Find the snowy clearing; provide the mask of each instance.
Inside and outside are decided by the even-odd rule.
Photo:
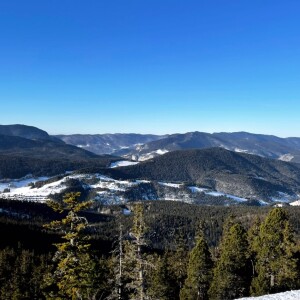
[[[300,200],[296,200],[298,201],[291,202],[290,205],[293,206],[300,206]]]
[[[12,190],[14,189],[28,186],[29,183],[34,183],[38,181],[46,180],[50,177],[39,177],[35,178],[31,176],[27,176],[18,180],[9,180],[0,182],[0,192],[3,192],[3,190],[8,188],[8,189]]]
[[[296,200],[296,197],[280,191],[278,191],[277,194],[279,196],[273,197],[271,197],[271,200],[275,202],[283,202],[287,203],[291,201],[292,200]]]
[[[159,149],[155,151],[157,152],[156,153],[160,155],[162,155],[170,151],[166,150],[167,149]]]
[[[288,153],[289,154],[285,154],[279,157],[278,159],[284,161],[288,162],[293,161],[291,160],[295,157],[293,155]]]
[[[207,191],[207,189],[205,188],[200,188],[196,186],[190,186],[188,187],[191,191],[192,192],[194,193]]]
[[[212,191],[210,192],[206,192],[206,194],[213,196],[219,197],[220,196],[224,196],[232,199],[239,202],[243,202],[248,201],[247,199],[235,196],[230,194],[226,194],[221,192]]]
[[[136,162],[123,160],[124,161],[119,161],[111,163],[110,168],[122,167],[126,166],[135,165],[139,163],[140,162]]]
[[[165,186],[176,188],[180,188],[184,185],[182,184],[178,184],[170,183],[162,182],[158,182],[158,184]]]
[[[233,150],[238,153],[249,153],[249,151],[247,150],[236,148]]]
[[[238,300],[299,300],[300,298],[300,290],[296,290],[298,291],[291,291],[280,293],[270,295],[266,295],[257,297],[251,297],[235,299]]]

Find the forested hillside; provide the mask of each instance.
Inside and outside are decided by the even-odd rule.
[[[184,182],[197,185],[247,198],[260,199],[274,197],[278,196],[278,192],[285,193],[296,196],[299,191],[300,181],[300,166],[296,164],[264,158],[259,156],[229,151],[221,148],[208,148],[210,149],[173,151],[139,164],[107,171],[108,174],[117,178],[134,178],[178,182]]]
[[[110,163],[120,158],[108,155],[103,155],[99,156],[93,153],[65,143],[59,139],[48,135],[46,132],[34,127],[19,125],[0,125],[0,179],[7,178],[20,178],[29,174],[36,176],[42,175],[45,176],[51,176],[86,167],[94,166],[101,167],[108,167]]]
[[[300,225],[299,220],[300,208],[279,209],[244,207],[206,207],[163,201],[132,203],[126,206],[115,206],[101,207],[97,203],[79,202],[70,194],[65,197],[66,202],[52,202],[51,209],[44,204],[1,200],[0,222],[1,236],[7,237],[1,242],[0,259],[1,268],[0,279],[4,284],[0,286],[1,299],[24,299],[44,299],[52,295],[59,295],[64,299],[119,299],[138,299],[166,299],[195,299],[195,295],[200,294],[200,299],[234,299],[244,296],[279,292],[300,287],[298,280],[300,251],[299,244]],[[59,284],[62,271],[69,274],[74,270],[79,272],[73,281],[64,286]],[[78,255],[77,265],[61,263],[70,250]],[[52,260],[56,248],[53,243],[62,243],[59,256]],[[64,225],[65,238],[61,240],[62,229]],[[266,264],[268,254],[273,260]],[[76,222],[78,227],[71,227],[72,222]],[[76,292],[72,297],[71,285]],[[289,269],[282,269],[282,265],[287,265]],[[198,272],[202,275],[201,279],[197,276]],[[90,206],[88,210],[78,212]],[[51,222],[59,219],[63,222]],[[45,228],[44,224],[52,224]],[[123,270],[120,276],[120,266]],[[74,215],[70,215],[74,208]],[[83,245],[85,251],[80,250]]]

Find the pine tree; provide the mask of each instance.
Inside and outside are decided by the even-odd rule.
[[[147,290],[147,294],[150,299],[156,299],[163,300],[174,299],[172,296],[173,288],[172,288],[170,276],[168,268],[168,262],[166,254],[160,257],[156,255],[156,256],[152,259],[156,261],[154,268],[151,269],[151,272]]]
[[[124,242],[123,227],[121,223],[119,226],[119,232],[118,241],[116,249],[114,249],[112,257],[110,259],[110,268],[111,274],[109,281],[110,282],[112,286],[110,294],[107,298],[107,300],[122,300],[125,298],[124,287],[124,273],[123,275],[124,269]]]
[[[49,273],[45,276],[46,298],[51,299],[93,299],[96,293],[93,289],[93,279],[95,264],[89,252],[90,245],[85,231],[88,225],[87,219],[79,215],[79,212],[91,206],[91,202],[79,202],[80,193],[69,193],[63,196],[63,205],[53,201],[49,201],[48,205],[56,211],[62,212],[67,211],[67,216],[60,221],[54,221],[44,226],[48,229],[61,231],[65,234],[61,237],[67,241],[57,244],[56,243],[57,251],[52,259],[56,264],[53,273]]]
[[[251,284],[251,294],[255,295],[259,295],[284,291],[295,287],[298,274],[297,269],[297,261],[294,256],[296,248],[293,231],[289,223],[286,211],[281,208],[276,208],[271,210],[265,220],[261,225],[259,229],[259,234],[253,239],[252,248],[256,256],[255,269],[256,275]]]
[[[182,233],[180,233],[177,237],[175,243],[176,241],[175,247],[176,247],[175,251],[170,251],[166,254],[168,254],[168,260],[169,272],[171,277],[173,290],[173,298],[171,299],[179,299],[180,290],[181,290],[184,284],[185,280],[187,276],[188,252],[186,242]]]
[[[145,288],[146,285],[145,280],[145,267],[147,263],[143,250],[146,245],[145,234],[147,229],[144,218],[144,209],[142,204],[139,203],[134,205],[133,211],[134,215],[132,228],[130,232],[130,241],[126,241],[124,244],[124,276],[128,277],[129,281],[126,285],[126,287],[129,291],[130,295],[130,299],[135,299],[143,300],[147,298]]]
[[[234,223],[232,220],[228,220],[224,226],[224,230],[220,247],[220,257],[216,263],[214,270],[213,280],[209,292],[210,299],[218,300],[233,299],[248,295],[249,282],[248,284],[249,272],[248,245],[246,230],[238,223]]]
[[[188,265],[187,272],[187,278],[181,291],[180,292],[180,300],[208,300],[208,295],[207,295],[211,278],[212,264],[211,255],[209,251],[208,247],[203,235],[201,234],[197,239],[195,247],[190,252]]]

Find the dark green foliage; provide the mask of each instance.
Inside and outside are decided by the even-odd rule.
[[[50,256],[38,255],[31,251],[23,249],[19,246],[16,250],[12,248],[7,248],[0,250],[0,299],[5,300],[17,300],[22,299],[26,300],[39,299],[43,298],[41,283],[43,279],[43,275],[48,271],[48,263],[50,260]]]
[[[158,299],[162,300],[175,299],[173,295],[174,295],[174,289],[172,285],[172,281],[170,275],[168,262],[167,255],[163,255],[161,256],[155,257],[156,261],[149,272],[150,274],[148,281],[147,290],[147,295],[152,299]]]
[[[64,233],[63,237],[66,241],[62,243],[56,244],[57,251],[53,258],[55,264],[54,269],[44,277],[45,286],[46,299],[90,299],[98,293],[94,286],[94,274],[96,265],[91,256],[89,251],[90,245],[87,241],[88,237],[84,231],[88,225],[87,219],[78,215],[79,212],[91,206],[91,202],[79,202],[80,193],[70,193],[65,195],[62,204],[52,201],[47,204],[56,211],[62,212],[68,210],[67,216],[60,221],[54,221],[44,226],[49,229],[63,231]]]
[[[183,232],[179,232],[175,239],[174,247],[173,251],[169,251],[166,253],[168,261],[169,274],[171,282],[173,299],[179,299],[180,290],[181,290],[183,286],[187,276],[188,252],[187,242],[184,236]]]
[[[145,221],[144,212],[144,206],[140,203],[134,204],[133,212],[134,214],[132,227],[130,231],[130,240],[126,244],[124,248],[124,256],[126,277],[128,278],[128,282],[125,288],[129,291],[130,299],[138,299],[142,300],[146,299],[146,291],[145,289],[146,285],[145,272],[146,258],[143,250],[147,243],[146,242],[145,235],[147,228]]]
[[[260,295],[268,293],[273,293],[295,288],[298,277],[297,262],[295,256],[296,247],[294,237],[293,231],[289,223],[287,212],[283,209],[279,208],[275,208],[269,212],[268,216],[259,228],[259,231],[253,236],[252,250],[255,254],[255,270],[256,272],[251,285],[251,291],[253,295]]]
[[[244,231],[239,224],[240,221],[246,229],[255,224],[249,232],[249,256],[256,267],[255,280],[259,280],[257,285],[252,284],[253,292],[255,287],[265,288],[264,281],[269,285],[270,276],[266,280],[258,275],[260,259],[258,243],[261,232],[277,235],[269,240],[276,240],[280,237],[284,237],[281,243],[286,252],[278,252],[277,259],[271,264],[275,271],[280,268],[280,273],[274,273],[274,286],[265,293],[300,288],[299,284],[294,276],[295,264],[300,262],[296,252],[291,226],[286,223],[284,214],[279,214],[281,222],[269,217],[264,219],[271,208],[237,207],[218,207],[198,206],[166,201],[142,202],[144,213],[144,221],[147,225],[147,231],[142,222],[136,222],[133,230],[133,215],[127,216],[121,214],[123,206],[119,207],[111,206],[104,208],[110,215],[106,215],[93,211],[77,212],[79,217],[85,217],[89,222],[88,226],[81,231],[79,236],[91,236],[92,239],[82,242],[92,245],[78,255],[81,262],[79,265],[68,263],[58,264],[66,255],[58,256],[57,262],[49,261],[49,251],[54,250],[51,244],[60,242],[61,230],[50,235],[50,229],[41,229],[42,224],[56,219],[60,222],[68,218],[69,209],[60,214],[53,211],[44,204],[16,201],[0,200],[0,234],[6,238],[1,240],[0,260],[3,262],[0,266],[0,287],[2,293],[0,299],[17,299],[21,295],[26,299],[43,299],[42,287],[48,298],[52,291],[53,297],[69,298],[58,294],[59,289],[56,283],[57,278],[55,274],[59,267],[64,267],[63,271],[72,270],[81,278],[80,284],[85,293],[83,299],[95,296],[104,299],[119,299],[117,298],[108,298],[115,285],[115,273],[113,269],[117,262],[110,252],[113,239],[119,234],[119,223],[123,224],[124,237],[128,240],[123,250],[133,255],[124,265],[123,284],[129,288],[123,292],[123,300],[136,297],[135,293],[141,285],[136,275],[141,270],[138,261],[143,261],[143,275],[144,295],[157,299],[167,299],[178,300],[180,288],[182,299],[189,299],[194,287],[195,269],[198,255],[194,255],[196,262],[188,263],[189,258],[188,253],[190,248],[199,249],[193,243],[200,224],[216,263],[215,276],[210,291],[211,299],[229,299],[247,294],[253,274],[252,264],[245,263],[248,259]],[[299,221],[300,209],[296,207],[286,207],[291,217],[291,223],[299,234]],[[137,259],[137,251],[136,237],[138,232],[145,232],[139,237],[142,242],[147,240],[147,245],[141,245],[141,260]],[[224,226],[224,220],[233,213],[238,221],[228,222]],[[260,225],[259,221],[255,222],[256,217],[272,226]],[[125,206],[132,210],[136,203],[132,203]],[[69,285],[76,289],[77,280]],[[43,277],[48,278],[42,286],[41,282]],[[22,241],[22,248],[18,247],[18,241]],[[71,249],[66,246],[64,254]],[[244,264],[243,273],[238,273]],[[277,228],[273,232],[269,231],[272,227]],[[87,261],[86,266],[79,266]],[[56,203],[57,208],[63,208]],[[66,243],[71,243],[67,238]],[[214,282],[219,282],[218,287]]]
[[[247,295],[249,286],[250,263],[248,256],[248,244],[246,230],[238,223],[233,222],[232,220],[228,220],[225,226],[224,231],[220,245],[220,256],[216,263],[213,280],[209,291],[210,299],[220,300],[227,299],[235,299]]]
[[[103,168],[109,166],[111,162],[121,159],[115,156],[105,155],[99,156],[83,149],[67,144],[56,138],[50,136],[45,132],[36,128],[32,128],[24,126],[21,128],[5,128],[1,126],[0,131],[9,133],[12,135],[4,135],[0,133],[0,178],[20,178],[30,174],[37,176],[51,176],[63,173],[67,171],[91,167]]]
[[[208,247],[203,235],[201,235],[197,238],[195,247],[191,251],[189,255],[189,259],[187,269],[187,278],[181,291],[180,292],[180,300],[208,300],[208,291],[212,277],[212,267],[213,265]]]

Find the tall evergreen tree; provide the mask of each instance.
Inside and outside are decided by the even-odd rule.
[[[179,299],[180,290],[181,290],[184,284],[187,275],[188,253],[187,244],[182,233],[178,233],[180,234],[176,237],[175,244],[175,251],[170,251],[166,254],[168,254],[168,260],[169,272],[171,277],[173,289],[173,298],[171,299]]]
[[[123,227],[121,223],[120,223],[119,227],[119,231],[117,247],[113,250],[113,254],[111,258],[110,259],[110,267],[111,277],[109,280],[112,284],[112,288],[110,294],[107,298],[107,300],[117,300],[115,299],[121,300],[125,299],[124,286],[124,280],[125,282],[123,271],[124,273],[124,242]]]
[[[130,281],[125,285],[129,291],[130,295],[130,299],[136,299],[143,300],[147,299],[145,287],[145,270],[146,260],[145,255],[142,248],[146,246],[145,234],[147,229],[144,218],[144,208],[141,202],[134,205],[133,211],[134,215],[133,220],[133,225],[130,232],[130,241],[124,244],[124,274]]]
[[[91,202],[79,202],[80,193],[67,193],[63,198],[63,204],[51,201],[47,204],[56,211],[62,212],[67,211],[66,217],[59,221],[53,221],[45,226],[46,228],[59,231],[64,233],[63,237],[66,241],[62,243],[56,244],[57,250],[54,256],[55,267],[53,273],[48,273],[45,277],[45,290],[46,298],[51,299],[94,299],[96,291],[94,289],[93,281],[95,268],[95,264],[89,252],[90,245],[85,230],[88,225],[87,219],[79,215],[79,212],[91,206]]]
[[[147,290],[147,294],[150,299],[154,299],[165,300],[174,299],[173,296],[173,290],[171,282],[171,280],[168,268],[168,264],[167,255],[165,254],[160,257],[156,256],[154,256],[154,260],[156,261],[153,268],[151,268],[150,277],[148,281]]]
[[[297,269],[297,261],[294,256],[296,248],[293,231],[289,223],[288,216],[285,210],[281,208],[276,208],[271,210],[265,220],[260,226],[258,235],[253,240],[251,247],[256,255],[255,269],[256,273],[251,285],[251,294],[256,295],[260,295],[284,291],[288,289],[295,288],[298,274]]]
[[[208,248],[207,244],[203,235],[201,234],[197,239],[195,247],[191,251],[189,256],[189,260],[187,270],[187,278],[181,291],[180,292],[180,300],[208,300],[208,293],[209,285],[211,281],[212,269],[212,264],[211,255]]]
[[[249,273],[248,244],[247,238],[247,234],[244,228],[239,223],[235,223],[231,220],[228,220],[224,226],[224,230],[220,247],[220,256],[216,263],[213,279],[209,292],[210,299],[218,300],[233,299],[248,295],[249,283],[248,284]]]

